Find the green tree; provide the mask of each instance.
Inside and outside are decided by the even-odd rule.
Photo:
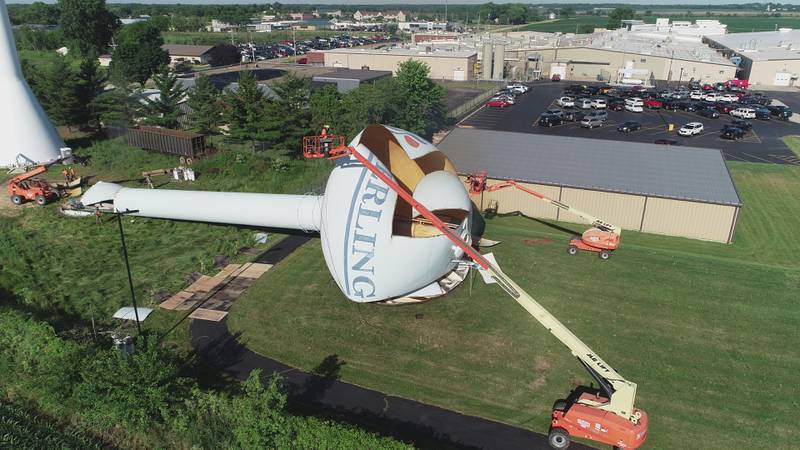
[[[269,102],[264,125],[265,129],[270,131],[270,137],[274,148],[286,154],[299,154],[303,136],[311,133],[310,123],[311,115],[309,107],[311,81],[306,77],[299,77],[290,72],[271,86],[277,98]]]
[[[145,121],[148,124],[168,128],[178,128],[179,124],[179,119],[182,114],[179,105],[184,98],[186,94],[185,90],[181,87],[174,73],[165,68],[161,72],[153,77],[156,89],[159,91],[159,96],[154,99],[146,98],[144,107]]]
[[[191,128],[195,131],[205,134],[215,132],[221,121],[221,116],[220,93],[207,76],[201,76],[197,79],[193,88],[188,93],[188,106],[193,110],[189,117]]]
[[[117,46],[114,51],[110,69],[114,76],[127,82],[136,82],[143,86],[146,81],[163,66],[168,64],[170,60],[168,54],[161,47],[164,42],[158,29],[148,22],[142,22],[123,27],[116,35]]]
[[[398,87],[395,79],[383,79],[371,84],[363,85],[345,95],[342,100],[340,117],[332,125],[334,129],[350,138],[352,138],[365,127],[370,124],[377,123],[395,124],[396,111],[398,107]]]
[[[171,407],[185,399],[191,384],[190,380],[184,378],[179,375],[178,366],[175,356],[153,341],[146,342],[139,338],[136,342],[136,353],[126,356],[116,349],[99,352],[84,360],[80,375],[81,381],[75,388],[74,398],[84,417],[91,423],[105,427],[119,426],[132,428],[138,430],[150,430],[154,424],[163,423],[166,415],[170,414]]]
[[[575,15],[575,11],[573,7],[571,6],[566,6],[568,7],[561,8],[559,12],[560,19],[561,18],[569,18]]]
[[[115,31],[120,25],[118,18],[107,9],[105,0],[59,0],[60,14],[60,27],[66,39],[70,42],[72,47],[76,49],[83,55],[99,55],[105,51]]]
[[[92,109],[95,113],[99,121],[99,125],[106,126],[126,126],[131,125],[134,112],[138,106],[130,96],[130,92],[123,86],[104,92],[97,96],[92,104]]]
[[[229,126],[231,137],[248,140],[265,140],[270,136],[262,125],[267,106],[267,101],[263,92],[260,88],[255,77],[251,71],[242,71],[239,76],[238,88],[229,90],[225,94],[225,118]]]
[[[323,126],[331,126],[330,132],[336,133],[342,133],[342,127],[338,120],[343,116],[342,103],[342,97],[338,92],[336,87],[332,85],[326,85],[325,87],[314,92],[311,96],[309,102],[309,108],[311,112],[311,131],[321,130]]]
[[[80,81],[75,71],[67,63],[64,57],[57,56],[47,65],[42,65],[31,86],[50,120],[57,125],[73,126],[80,125],[85,116],[85,109],[87,105],[80,103],[78,96],[79,85]]]
[[[619,7],[614,9],[609,15],[607,26],[608,29],[616,29],[621,27],[622,20],[629,20],[635,18],[635,12],[632,8],[625,6],[627,7]]]
[[[81,117],[79,117],[79,123],[83,125],[98,126],[99,113],[96,108],[95,101],[98,95],[100,95],[106,82],[106,77],[100,70],[99,62],[93,58],[86,58],[81,62],[77,76],[78,80],[76,88],[76,96],[81,106]]]
[[[429,68],[427,64],[421,61],[409,60],[399,65],[396,75],[399,93],[397,100],[398,110],[394,122],[397,126],[429,138],[434,132],[444,125],[445,115],[445,107],[444,103],[445,91],[443,87],[435,83],[428,78]]]

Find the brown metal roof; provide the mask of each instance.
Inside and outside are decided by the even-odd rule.
[[[209,52],[214,46],[202,45],[192,45],[170,44],[165,44],[160,47],[174,57],[180,56],[195,57],[199,57]]]

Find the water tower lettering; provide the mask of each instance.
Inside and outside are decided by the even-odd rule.
[[[373,175],[369,180],[361,196],[356,219],[351,249],[351,253],[354,257],[350,270],[354,272],[359,272],[360,276],[353,277],[352,286],[354,294],[362,298],[375,296],[374,267],[371,262],[374,257],[374,251],[376,243],[376,226],[380,223],[383,212],[380,208],[388,197],[389,188],[378,182]]]

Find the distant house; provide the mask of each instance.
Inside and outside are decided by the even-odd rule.
[[[320,16],[325,15],[326,15],[330,17],[335,17],[337,18],[342,17],[343,14],[341,10],[332,10],[328,11],[326,10],[323,10],[319,11]]]
[[[215,46],[199,45],[188,45],[166,44],[161,46],[162,49],[168,52],[170,59],[170,63],[173,65],[183,62],[198,64],[208,64],[210,61],[210,52]]]
[[[400,10],[389,10],[383,12],[382,17],[386,20],[398,22],[405,22],[410,18],[410,14]]]
[[[211,25],[207,27],[209,31],[216,32],[226,32],[236,30],[238,27],[235,25],[220,21],[216,19],[212,19]]]
[[[295,13],[290,13],[289,16],[294,20],[302,21],[306,20],[310,20],[313,19],[313,15],[311,13],[305,12],[297,12]]]
[[[103,67],[109,67],[112,59],[112,56],[109,54],[103,54],[98,57],[98,61],[100,66]]]
[[[354,19],[358,21],[362,21],[376,19],[382,17],[382,13],[375,11],[363,11],[357,10],[353,15]]]

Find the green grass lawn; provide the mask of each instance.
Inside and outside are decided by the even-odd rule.
[[[639,384],[637,405],[650,413],[651,425],[647,449],[726,449],[764,448],[767,435],[770,449],[796,448],[800,433],[796,422],[800,402],[796,394],[798,299],[800,288],[800,242],[794,236],[800,204],[800,167],[730,163],[731,169],[744,202],[733,246],[625,231],[623,246],[608,263],[589,253],[570,258],[565,252],[568,235],[534,220],[517,217],[488,219],[487,237],[503,242],[493,250],[502,268],[627,378]],[[343,380],[470,414],[487,417],[540,432],[548,431],[550,406],[577,385],[592,381],[568,351],[499,288],[482,284],[478,276],[448,297],[417,306],[389,307],[348,303],[327,273],[318,241],[312,241],[260,279],[231,311],[230,325],[253,350],[309,371],[331,354],[343,360]],[[524,245],[526,239],[554,241],[548,244]],[[580,232],[581,225],[568,226]]]
[[[79,219],[62,217],[57,210],[57,205],[15,207],[8,202],[0,210],[0,288],[10,291],[20,308],[27,309],[54,323],[58,329],[85,333],[93,318],[103,331],[115,326],[110,316],[120,306],[131,305],[116,223],[109,215],[98,225],[93,217]],[[214,256],[226,256],[233,262],[243,262],[253,257],[237,253],[241,247],[254,246],[253,233],[258,230],[229,226],[127,217],[124,221],[126,238],[139,306],[157,307],[155,296],[160,293],[174,293],[188,285],[187,277],[194,272],[212,274],[218,271],[214,266]],[[175,182],[165,176],[154,178],[154,183],[162,188],[285,193],[302,193],[314,191],[326,179],[327,169],[323,162],[289,161],[277,169],[270,155],[247,153],[222,146],[217,153],[194,164],[199,179],[193,184]],[[140,181],[141,171],[178,166],[178,158],[129,147],[118,139],[98,141],[84,146],[72,144],[80,156],[91,158],[87,167],[76,166],[78,174],[96,181],[116,181],[132,187],[145,187]],[[157,309],[145,326],[157,332],[169,329],[180,317],[182,313]],[[170,337],[170,342],[187,351],[189,344],[184,322]],[[59,179],[61,166],[55,166],[45,175],[52,179]],[[272,234],[270,242],[255,247],[265,249],[282,236]]]
[[[787,146],[800,158],[800,136],[787,136],[783,138],[783,139]]]

